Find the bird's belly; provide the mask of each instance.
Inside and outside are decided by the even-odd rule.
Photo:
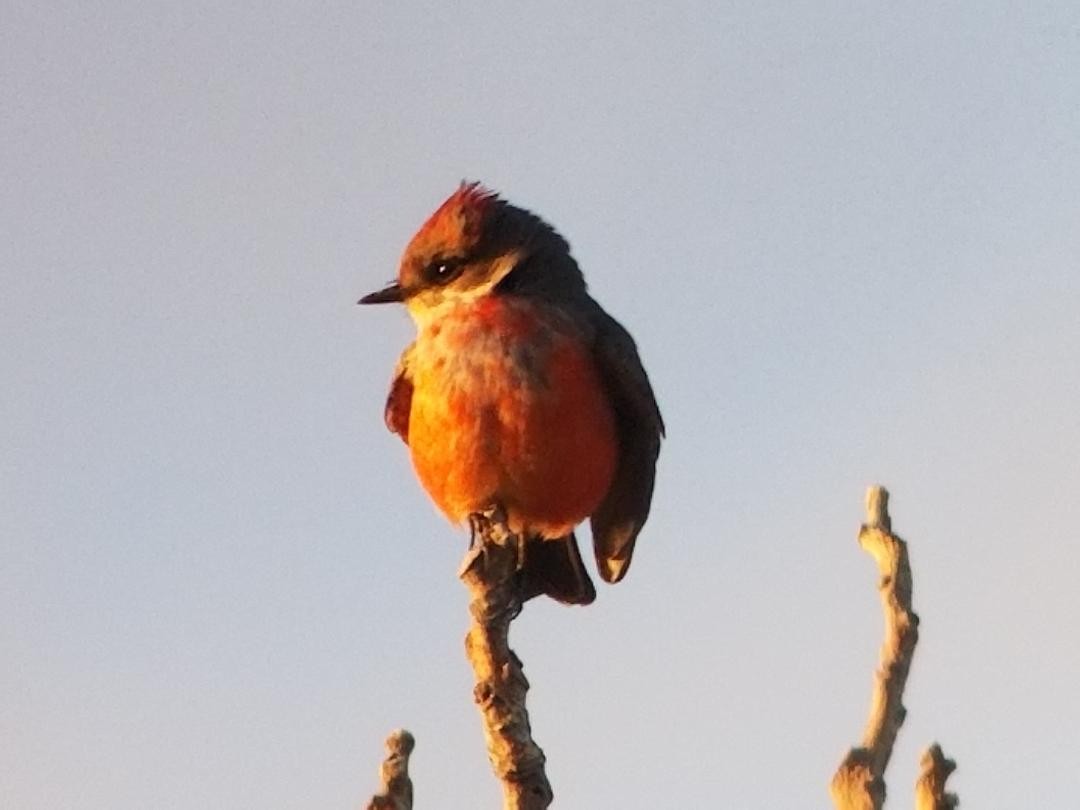
[[[618,452],[613,413],[590,353],[578,340],[546,332],[540,345],[526,333],[518,335],[499,334],[499,341],[474,341],[472,346],[419,347],[421,356],[414,372],[414,390],[410,413],[409,442],[413,463],[421,483],[449,519],[460,522],[471,513],[499,504],[506,510],[512,528],[551,537],[564,535],[596,509],[610,488]]]

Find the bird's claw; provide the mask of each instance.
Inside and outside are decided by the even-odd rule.
[[[525,599],[524,594],[525,539],[522,535],[510,531],[504,509],[496,504],[487,509],[469,514],[470,539],[469,546],[459,569],[459,578],[466,579],[469,574],[485,582],[486,588],[495,588],[504,594],[497,601],[500,615],[505,615],[508,620],[512,620],[521,612]]]
[[[485,539],[493,522],[505,521],[504,514],[500,507],[492,505],[487,510],[470,513],[468,519],[470,530],[469,544],[468,549],[459,569],[459,578],[463,577],[479,561],[487,556],[487,545]]]

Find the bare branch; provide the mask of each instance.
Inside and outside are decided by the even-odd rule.
[[[912,578],[906,543],[890,531],[890,520],[887,510],[888,495],[884,487],[870,487],[867,498],[869,523],[860,530],[859,543],[876,560],[881,578],[879,586],[885,618],[885,638],[881,651],[881,662],[876,674],[870,715],[861,744],[871,752],[871,766],[877,774],[884,774],[900,727],[905,719],[906,711],[901,701],[917,639],[918,618],[912,610]]]
[[[403,728],[390,733],[385,743],[388,754],[380,769],[380,777],[381,783],[379,793],[375,794],[367,805],[365,810],[412,810],[413,802],[413,787],[408,772],[408,762],[415,743],[413,736]]]
[[[885,638],[882,646],[880,664],[875,676],[870,712],[861,747],[851,749],[833,777],[831,792],[834,804],[840,810],[880,810],[884,803],[885,793],[884,775],[898,732],[906,713],[901,701],[917,639],[918,618],[912,610],[912,579],[906,543],[891,532],[891,520],[888,513],[888,493],[883,487],[875,486],[868,489],[866,500],[867,520],[859,532],[859,543],[876,561],[880,573],[879,588],[885,620]]]
[[[960,804],[955,794],[945,792],[945,782],[956,767],[955,762],[945,757],[940,746],[935,742],[924,753],[921,759],[921,772],[916,784],[916,810],[953,810]]]
[[[462,565],[461,577],[472,596],[469,608],[472,620],[465,642],[467,656],[475,672],[474,698],[481,712],[489,758],[495,773],[502,783],[506,810],[542,810],[552,804],[553,794],[544,770],[545,756],[532,737],[525,702],[528,685],[521,662],[509,647],[508,636],[510,623],[521,610],[522,601],[518,570],[520,539],[509,530],[500,510],[492,510],[487,513],[472,515],[473,546]]]

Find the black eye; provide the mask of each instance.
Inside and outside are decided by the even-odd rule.
[[[453,257],[435,259],[424,268],[424,277],[429,283],[440,284],[446,284],[458,276],[462,270],[464,263],[462,259]]]

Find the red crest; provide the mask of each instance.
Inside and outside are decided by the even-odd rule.
[[[427,236],[439,233],[449,236],[456,236],[472,242],[479,237],[484,219],[492,207],[499,199],[497,193],[486,188],[479,182],[462,182],[458,189],[440,205],[419,230],[417,236]]]

